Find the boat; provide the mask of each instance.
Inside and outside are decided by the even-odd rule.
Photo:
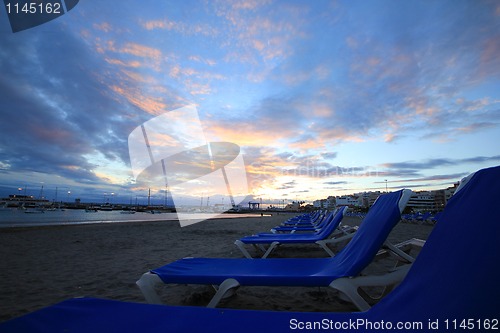
[[[12,209],[8,207],[6,202],[4,202],[0,204],[0,211],[9,211]]]
[[[112,211],[113,209],[113,207],[108,203],[101,205],[100,210],[103,211]]]
[[[45,213],[44,209],[42,208],[27,208],[24,212],[24,213],[33,214],[40,214]]]
[[[89,206],[85,208],[85,212],[94,213],[94,212],[98,212],[98,208],[97,208],[93,206]]]

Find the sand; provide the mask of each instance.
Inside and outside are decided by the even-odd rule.
[[[243,257],[233,243],[238,238],[267,230],[293,215],[287,214],[273,215],[275,216],[210,220],[182,228],[175,221],[120,223],[86,225],[0,229],[0,322],[70,298],[84,296],[139,302],[146,302],[134,282],[146,271],[184,257]],[[219,307],[247,309],[261,309],[291,311],[354,311],[355,307],[339,298],[336,292],[327,288],[244,287],[239,289],[236,296],[222,302]],[[162,296],[167,303],[173,305],[206,305],[214,293],[212,287],[193,285],[178,285],[162,288]],[[432,226],[399,223],[388,238],[394,243],[412,238],[428,239]],[[288,245],[278,248],[270,257],[326,257],[326,253],[317,246],[313,245]],[[345,217],[344,224],[359,225],[361,219],[353,217]],[[368,267],[367,272],[378,270],[378,265]]]

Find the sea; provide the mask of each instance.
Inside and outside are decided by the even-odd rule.
[[[53,211],[47,210],[42,213],[27,213],[23,210],[19,210],[14,208],[5,208],[0,210],[0,228],[22,227],[50,226],[87,224],[136,222],[159,221],[178,221],[176,213],[163,213],[156,212],[153,214],[149,212],[137,212],[133,214],[125,214],[118,210],[89,212],[83,210],[73,209],[59,210]],[[217,218],[238,218],[250,216],[255,216],[255,214],[226,214],[217,215]],[[214,218],[214,214],[198,213],[193,213],[193,219],[205,219]]]
[[[87,212],[84,210],[71,209],[51,211],[47,210],[42,213],[27,213],[23,210],[9,208],[0,210],[0,228],[13,227],[31,227],[38,226],[61,225],[89,224],[123,222],[153,221],[164,220],[168,220],[177,221],[177,213],[160,213],[152,214],[148,212],[137,212],[134,214],[124,214],[119,211],[105,211]]]

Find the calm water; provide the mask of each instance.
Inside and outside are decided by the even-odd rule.
[[[0,212],[0,228],[11,227],[45,226],[52,225],[94,224],[101,223],[126,222],[170,220],[177,221],[177,213],[166,213],[154,214],[143,212],[138,212],[134,214],[122,214],[121,211],[109,211],[87,212],[83,210],[47,211],[43,213],[25,213],[25,211],[16,209],[2,209]],[[254,214],[221,214],[215,218],[231,218],[252,217],[257,216]],[[205,219],[214,218],[213,214],[193,213],[193,219]]]
[[[154,214],[138,212],[134,214],[123,214],[118,211],[109,211],[87,212],[83,210],[47,211],[43,213],[28,214],[21,210],[13,209],[7,209],[5,210],[0,210],[0,228],[5,227],[37,226],[50,225],[82,224],[97,223],[124,222],[143,221],[166,220],[177,220],[177,213],[170,213]]]

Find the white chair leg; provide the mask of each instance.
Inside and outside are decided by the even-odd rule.
[[[267,250],[262,257],[262,259],[266,259],[270,254],[280,243],[278,242],[272,242]]]
[[[164,284],[160,278],[157,274],[152,273],[148,272],[142,275],[142,276],[136,283],[140,289],[145,298],[148,303],[153,304],[163,304],[160,298],[156,292],[155,287],[159,284]]]
[[[326,251],[328,255],[330,255],[332,257],[336,256],[335,255],[335,254],[327,245],[324,241],[317,241],[316,243]]]
[[[260,244],[254,244],[254,246],[264,253],[267,251],[267,250],[264,245]]]
[[[246,249],[244,246],[244,243],[239,240],[236,240],[234,243],[240,250],[246,258],[250,259],[254,259],[253,258],[250,254]]]
[[[335,253],[329,248],[327,244],[337,244],[353,238],[355,233],[351,233],[337,238],[333,238],[317,241],[316,244],[320,245],[331,257],[335,257]]]

